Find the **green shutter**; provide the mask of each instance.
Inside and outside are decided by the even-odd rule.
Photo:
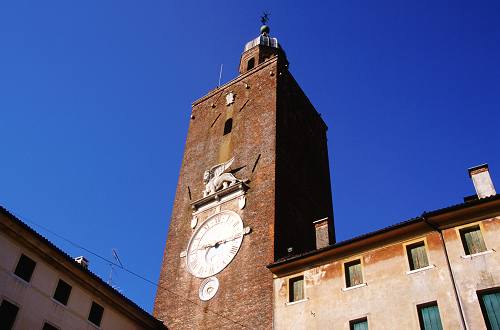
[[[489,323],[489,329],[496,330],[500,330],[500,292],[494,292],[496,293],[486,294],[482,295],[482,299],[485,309],[486,313],[485,318],[487,318],[487,322]]]
[[[463,233],[463,236],[465,240],[466,246],[466,254],[472,254],[479,253],[487,250],[479,227],[475,227],[471,230],[468,230]]]
[[[410,253],[412,270],[421,268],[426,267],[429,265],[427,256],[425,248],[425,245],[421,244],[423,245],[412,247],[411,246]]]
[[[364,321],[360,321],[353,324],[352,329],[355,330],[368,330],[368,324],[367,320],[362,320]]]
[[[421,327],[424,330],[442,330],[442,326],[438,307],[437,305],[432,305],[430,306],[424,307],[420,309],[420,313]]]

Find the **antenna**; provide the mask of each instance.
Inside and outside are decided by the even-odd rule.
[[[112,254],[114,258],[119,264],[121,268],[124,268],[123,265],[120,260],[117,253],[116,249],[113,248],[112,250]]]
[[[222,75],[223,68],[223,64],[221,64],[220,68],[219,79],[217,87],[220,87]]]
[[[107,283],[114,288],[116,287],[112,284],[113,269],[114,271],[113,265],[115,264],[109,262],[110,270],[108,281]],[[117,252],[115,248],[112,248],[112,255],[115,260],[119,265],[122,269],[124,268],[118,256]]]

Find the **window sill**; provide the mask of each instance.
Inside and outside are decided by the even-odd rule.
[[[357,285],[345,288],[340,289],[345,292],[346,291],[347,291],[363,287],[367,286],[367,283],[366,282],[358,285]]]
[[[52,297],[51,296],[51,301],[59,306],[64,307],[62,308],[67,308],[67,303],[66,305],[58,301]]]
[[[101,329],[101,327],[88,320],[86,320],[87,324],[91,326],[96,329]]]
[[[28,282],[22,278],[18,276],[14,273],[11,273],[11,276],[20,283],[26,286],[26,287],[30,287],[31,286],[31,282]]]
[[[487,250],[485,251],[469,255],[462,255],[461,258],[466,259],[470,259],[477,256],[485,255],[490,254],[496,251],[492,250]]]
[[[293,305],[304,302],[309,300],[309,298],[305,298],[303,299],[291,302],[286,302],[285,305],[288,306]]]
[[[408,271],[405,273],[408,275],[416,273],[423,271],[424,271],[437,267],[434,265],[431,265],[417,269]]]

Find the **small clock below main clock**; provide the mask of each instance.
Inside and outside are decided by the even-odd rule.
[[[194,276],[200,278],[206,278],[214,275],[220,272],[233,260],[240,248],[244,234],[245,234],[242,220],[238,214],[232,211],[227,210],[218,213],[211,216],[202,224],[198,228],[193,234],[188,244],[186,259],[187,270]]]
[[[199,291],[199,296],[200,300],[205,301],[207,301],[214,297],[219,287],[219,282],[217,278],[215,277],[210,277],[208,278],[207,278],[201,283]]]

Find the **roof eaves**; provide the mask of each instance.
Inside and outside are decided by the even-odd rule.
[[[425,222],[425,219],[434,216],[473,206],[484,204],[493,201],[500,200],[500,194],[496,194],[496,195],[480,199],[469,201],[439,209],[427,212],[423,212],[422,216],[416,217],[385,227],[381,229],[364,234],[327,246],[323,248],[306,252],[288,257],[282,258],[266,266],[268,269],[278,266],[294,261],[295,261],[331,250],[378,235],[412,224],[420,222]]]
[[[422,218],[418,217],[417,218],[413,218],[385,227],[381,229],[364,234],[333,244],[327,246],[320,249],[313,250],[299,254],[288,257],[282,258],[268,265],[267,268],[271,268],[280,265],[293,261],[294,261],[310,256],[341,247],[356,242],[378,235],[415,223],[422,222]]]
[[[423,212],[422,217],[431,217],[458,210],[473,206],[479,205],[498,200],[500,200],[500,194],[496,194],[491,196],[479,199],[475,199],[471,200],[461,203],[453,205],[443,208],[427,212],[427,211]]]

